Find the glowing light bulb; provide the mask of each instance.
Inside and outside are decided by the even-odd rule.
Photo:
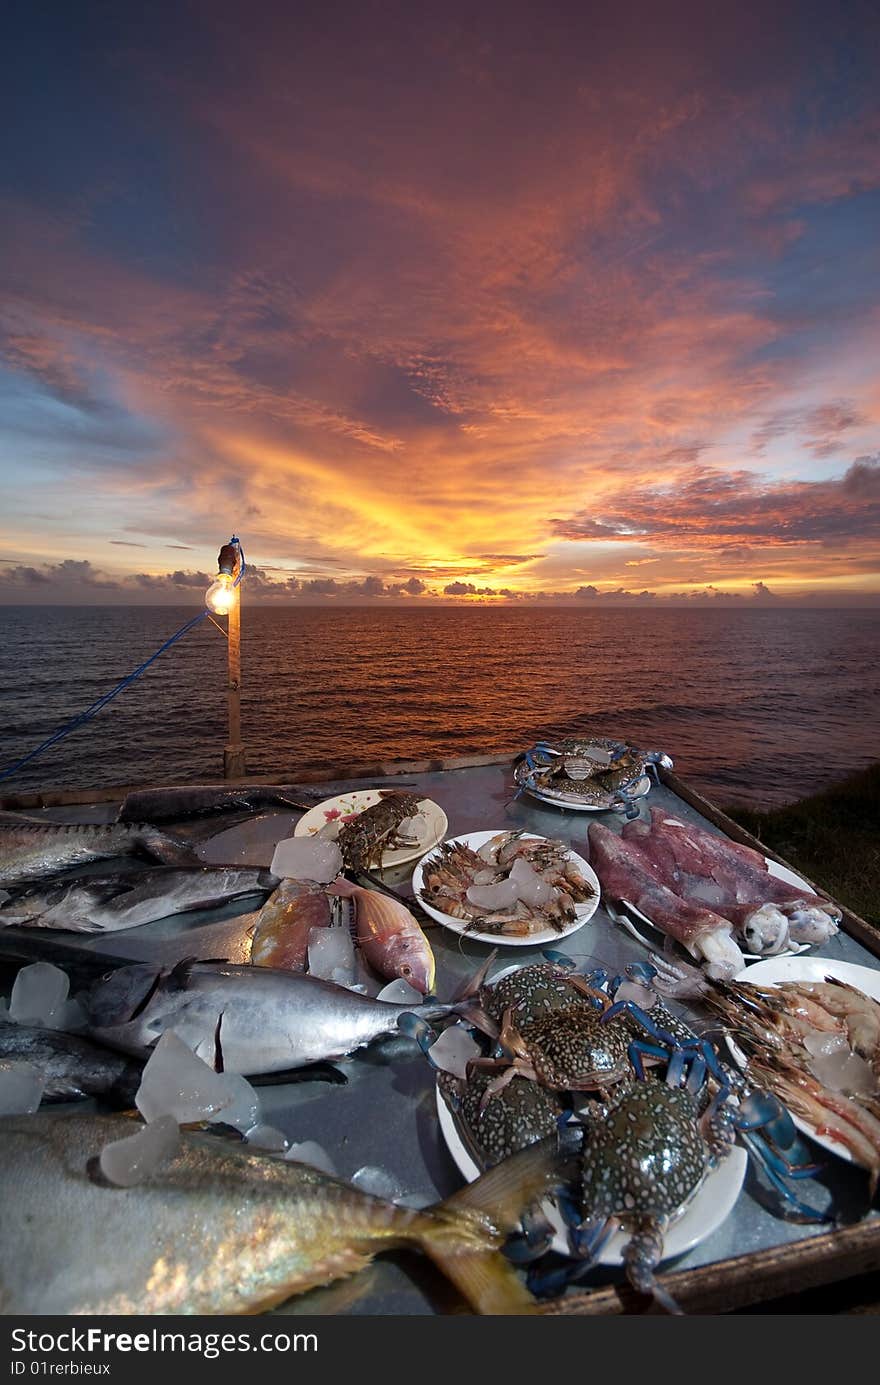
[[[234,577],[229,573],[221,572],[207,590],[205,600],[208,609],[218,615],[227,615],[235,599]]]

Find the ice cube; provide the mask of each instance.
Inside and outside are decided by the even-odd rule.
[[[413,987],[403,978],[398,978],[379,991],[376,999],[391,1003],[405,1005],[421,1005],[424,1000],[424,995]]]
[[[471,1059],[481,1056],[481,1051],[465,1025],[455,1024],[445,1029],[429,1050],[429,1056],[437,1067],[460,1078],[466,1078],[466,1066]]]
[[[466,893],[467,900],[481,908],[489,910],[498,910],[504,908],[511,908],[519,899],[518,887],[515,881],[508,879],[498,883],[480,886],[474,885],[470,886]]]
[[[332,1159],[324,1148],[314,1141],[306,1141],[301,1143],[291,1144],[285,1153],[284,1158],[289,1161],[306,1164],[319,1170],[331,1176],[338,1176],[337,1171]]]
[[[232,1095],[224,1074],[217,1074],[172,1031],[167,1031],[157,1043],[143,1071],[141,1083],[134,1101],[148,1123],[164,1115],[173,1115],[179,1123],[209,1120],[231,1104]]]
[[[532,907],[539,908],[550,902],[554,894],[554,888],[521,857],[518,857],[510,870],[509,879],[516,884],[519,898]]]
[[[217,1113],[217,1121],[229,1125],[243,1133],[250,1130],[259,1124],[261,1111],[259,1095],[250,1083],[242,1075],[231,1073],[217,1074],[220,1080],[219,1085],[226,1094],[227,1100]]]
[[[314,976],[345,986],[352,984],[356,980],[357,972],[354,944],[348,927],[332,926],[312,929],[309,936],[308,949],[309,972]]]
[[[851,1053],[848,1058],[843,1070],[841,1080],[841,1090],[850,1095],[875,1095],[878,1091],[878,1080],[871,1066],[858,1054]]]
[[[87,1028],[88,1019],[84,1007],[78,998],[67,999],[54,1013],[49,1027],[71,1033]]]
[[[341,852],[337,844],[315,837],[292,837],[280,841],[276,846],[270,867],[271,873],[277,877],[328,883],[334,880],[339,874],[343,865]]]
[[[838,1052],[849,1053],[849,1043],[844,1033],[834,1032],[813,1031],[804,1036],[802,1041],[804,1046],[811,1055],[818,1057],[828,1056]]]
[[[245,1139],[248,1144],[268,1152],[283,1152],[287,1150],[289,1142],[285,1134],[280,1130],[266,1123],[258,1123],[246,1132]]]
[[[426,837],[428,830],[428,821],[423,810],[411,816],[400,821],[396,833],[396,837],[407,844],[416,846]]]
[[[16,976],[10,1003],[10,1017],[17,1023],[51,1027],[54,1016],[67,1000],[70,981],[65,973],[50,963],[38,962],[21,969]]]
[[[657,993],[650,988],[634,981],[624,981],[620,985],[614,995],[614,1001],[628,1001],[637,1005],[644,1010],[650,1010],[656,1003],[658,999]]]
[[[121,1187],[130,1187],[142,1182],[151,1176],[159,1167],[177,1151],[180,1143],[180,1132],[176,1120],[170,1115],[165,1115],[139,1128],[132,1135],[104,1146],[99,1157],[99,1167],[107,1181]]]
[[[23,1061],[0,1060],[0,1116],[33,1113],[39,1108],[45,1084],[45,1076],[33,1064]]]

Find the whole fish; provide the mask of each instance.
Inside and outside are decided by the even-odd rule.
[[[744,959],[732,936],[732,924],[705,906],[691,903],[679,897],[659,881],[639,848],[599,822],[593,822],[588,829],[590,860],[601,883],[603,895],[618,903],[625,901],[635,906],[662,932],[678,941],[696,958],[705,964],[709,976],[727,981],[744,968]]]
[[[66,824],[0,812],[0,886],[26,883],[91,861],[140,853],[168,864],[198,864],[197,859],[190,845],[147,824]]]
[[[0,1059],[30,1062],[43,1074],[45,1081],[42,1101],[67,1101],[99,1096],[131,1106],[142,1075],[142,1064],[124,1055],[102,1047],[83,1037],[45,1028],[5,1023],[0,1025]]]
[[[479,1313],[516,1314],[536,1311],[535,1300],[499,1250],[525,1210],[571,1176],[555,1136],[512,1157],[439,1205],[419,1211],[394,1205],[308,1166],[263,1155],[212,1136],[183,1134],[179,1151],[141,1184],[128,1188],[107,1186],[93,1172],[102,1147],[134,1133],[133,1121],[121,1116],[52,1116],[39,1114],[0,1120],[0,1238],[4,1247],[21,1249],[0,1259],[0,1315],[183,1315],[256,1313],[313,1287],[347,1277],[366,1267],[378,1252],[408,1246],[426,1253]]]
[[[331,905],[323,886],[286,878],[278,886],[264,904],[258,916],[251,942],[251,961],[256,965],[301,971],[305,970],[308,953],[308,941],[312,928],[331,926]]]
[[[0,924],[84,932],[109,932],[135,927],[188,910],[212,908],[235,898],[270,891],[276,882],[270,872],[251,868],[221,867],[152,867],[138,873],[87,876],[29,889],[15,896],[0,907]]]
[[[89,1034],[98,1041],[144,1058],[165,1031],[174,1030],[186,1044],[213,1066],[244,1075],[268,1073],[344,1057],[384,1035],[397,1034],[399,1016],[411,1012],[429,1021],[456,1013],[456,1006],[431,1003],[413,1007],[379,1001],[304,973],[257,966],[185,960],[170,970],[140,963],[120,967],[78,998],[86,1007]]]
[[[414,916],[401,902],[382,893],[355,885],[340,877],[329,888],[330,892],[353,900],[357,941],[365,958],[381,976],[391,979],[401,977],[425,995],[433,989],[435,977],[435,959],[429,943]]]
[[[301,809],[305,806],[297,797],[303,791],[283,786],[255,785],[233,787],[227,784],[214,786],[172,786],[131,792],[123,801],[117,818],[121,822],[153,822],[165,820],[174,820],[216,812],[255,811],[263,807],[276,806]]]

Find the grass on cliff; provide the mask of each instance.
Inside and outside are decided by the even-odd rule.
[[[740,807],[727,808],[727,813],[761,841],[824,888],[834,898],[871,923],[880,925],[880,762],[822,792],[766,813]]]

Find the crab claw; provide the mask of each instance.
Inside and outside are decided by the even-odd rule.
[[[651,986],[658,973],[657,967],[648,962],[636,961],[626,965],[625,970],[629,979],[646,986]]]
[[[564,954],[553,949],[542,949],[542,956],[549,962],[566,971],[571,971],[576,969],[577,964],[575,960]]]

